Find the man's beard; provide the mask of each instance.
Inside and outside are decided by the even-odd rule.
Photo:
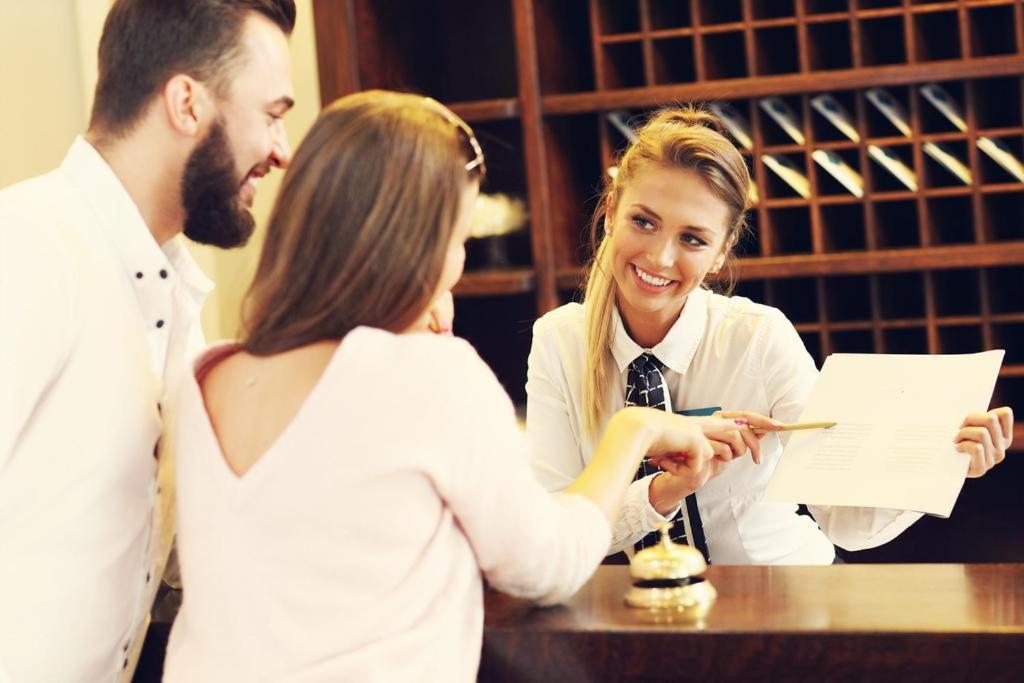
[[[182,178],[182,199],[185,212],[184,233],[189,239],[199,243],[225,248],[231,248],[244,245],[253,233],[255,224],[252,215],[240,200],[240,184],[223,121],[216,121],[205,139],[196,146],[186,164]]]

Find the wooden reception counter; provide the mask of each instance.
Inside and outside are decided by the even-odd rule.
[[[629,585],[628,566],[604,566],[565,606],[543,609],[488,591],[480,681],[551,681],[578,682],[608,680],[788,680],[1013,681],[1024,681],[1024,564],[986,565],[838,565],[823,567],[760,567],[712,566],[706,575],[718,590],[719,598],[703,620],[669,619],[626,607],[622,598]]]

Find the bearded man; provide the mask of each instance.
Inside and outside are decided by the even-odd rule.
[[[99,77],[88,131],[73,142],[59,169],[0,191],[0,681],[105,681],[130,679],[173,535],[173,446],[165,437],[174,418],[177,389],[191,351],[203,346],[198,311],[211,286],[181,245],[181,233],[197,242],[228,248],[244,244],[254,229],[250,212],[257,180],[273,167],[285,168],[291,156],[281,119],[293,104],[287,41],[296,20],[293,0],[116,0],[106,20],[99,48]]]

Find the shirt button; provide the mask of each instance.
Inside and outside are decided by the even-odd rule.
[[[158,329],[163,327],[164,325],[164,320],[159,320],[156,322],[156,326]]]
[[[125,658],[123,662],[122,668],[125,669],[127,669],[129,663],[127,658]]]
[[[141,271],[135,273],[135,277],[138,279],[142,279],[143,278],[143,274]]]
[[[164,269],[159,270],[159,274],[162,279],[166,279],[168,276],[168,272]]]
[[[145,579],[146,583],[149,584],[151,580],[151,573],[149,572],[147,572]]]
[[[122,649],[124,651],[123,652],[127,653],[129,649],[130,645],[130,642],[125,642]]]

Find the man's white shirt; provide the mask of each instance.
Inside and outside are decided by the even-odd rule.
[[[189,356],[204,346],[198,312],[212,284],[199,270],[178,238],[158,247],[127,191],[97,151],[78,137],[58,170],[0,191],[0,680],[23,681],[110,681],[131,677],[173,535],[173,446],[160,436],[174,419],[178,389]]]

